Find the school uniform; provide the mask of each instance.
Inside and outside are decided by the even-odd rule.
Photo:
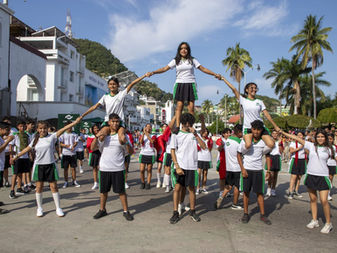
[[[95,150],[96,151],[91,150],[91,144],[95,137],[93,134],[89,134],[87,140],[87,148],[89,152],[89,156],[88,165],[94,168],[99,166],[99,164],[101,153],[99,149]]]
[[[270,159],[270,171],[280,171],[282,167],[281,162],[281,155],[279,147],[280,147],[280,142],[276,140],[274,148],[272,150],[269,155]],[[267,163],[265,165],[265,170],[268,170]]]
[[[217,158],[216,169],[219,174],[219,176],[220,180],[224,180],[226,177],[226,156],[225,151],[226,147],[225,144],[222,150],[218,151]],[[227,143],[226,142],[226,139],[222,137],[216,141],[216,148],[217,148],[223,144]]]
[[[70,147],[68,148],[63,147],[62,150],[62,156],[61,163],[61,167],[65,169],[68,169],[69,165],[72,168],[76,168],[77,166],[77,162],[76,151],[72,149],[75,144],[77,139],[77,135],[74,133],[68,133],[66,132],[62,134],[59,139],[60,143],[62,143],[66,145],[70,145]]]
[[[237,156],[237,152],[238,152],[241,141],[241,139],[237,137],[233,136],[231,136],[226,140],[225,145],[226,171],[226,179],[225,184],[228,185],[237,187],[239,189],[240,185],[240,181],[241,169],[238,163]]]
[[[26,173],[30,172],[31,166],[31,162],[29,158],[28,152],[26,153],[17,159],[12,167],[12,173],[15,174]],[[28,146],[28,145],[31,141],[31,139],[27,133],[25,132],[21,133],[23,134],[27,140],[27,146],[23,144],[23,147],[21,144],[20,137],[19,137],[21,134],[18,132],[12,134],[15,136],[15,137],[11,143],[14,147],[16,154],[20,153],[24,148]]]
[[[81,133],[77,136],[76,143],[77,141],[76,150],[76,157],[77,159],[82,161],[83,159],[84,161],[84,144],[82,140],[82,139],[85,140],[85,136]]]
[[[292,153],[289,165],[289,173],[295,175],[303,175],[306,173],[307,167],[307,159],[304,147],[298,151],[294,153]],[[293,148],[296,149],[302,145],[297,142],[296,140],[295,142],[291,142],[289,148]]]
[[[329,175],[335,175],[337,172],[337,164],[335,159],[334,158],[334,157],[329,157],[328,162],[327,160],[327,164],[329,169]],[[333,148],[335,153],[335,157],[337,156],[337,150],[336,145],[332,145]]]
[[[198,168],[203,170],[207,170],[211,168],[212,168],[212,156],[210,151],[209,148],[212,148],[213,144],[213,142],[210,138],[204,139],[200,136],[199,136],[204,143],[206,147],[206,149],[201,149],[198,144]]]
[[[155,149],[154,144],[152,144],[146,135],[144,135],[143,142],[140,153],[139,158],[139,163],[150,164],[154,164],[155,162]],[[150,138],[155,141],[156,141],[156,136],[154,135],[150,135]]]

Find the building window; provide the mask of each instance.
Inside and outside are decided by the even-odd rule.
[[[74,72],[70,71],[70,81],[73,82],[74,82]]]
[[[71,50],[70,53],[70,58],[73,59],[74,57],[74,51]]]
[[[72,102],[73,100],[73,95],[71,93],[69,96],[69,102]]]

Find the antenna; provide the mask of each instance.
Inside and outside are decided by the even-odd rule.
[[[72,38],[71,22],[71,16],[69,8],[67,11],[66,25],[65,29],[65,33],[67,37]]]

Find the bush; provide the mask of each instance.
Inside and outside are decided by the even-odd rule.
[[[319,113],[317,119],[322,123],[337,123],[337,108],[325,108],[327,109],[322,109]]]

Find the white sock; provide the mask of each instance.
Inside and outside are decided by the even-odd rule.
[[[164,178],[163,181],[166,186],[169,186],[170,184],[170,176],[166,174],[164,174]]]
[[[36,200],[38,209],[42,209],[42,193],[36,193]]]
[[[80,170],[82,170],[82,166],[81,165],[79,166]]]
[[[157,172],[157,181],[160,182],[161,182],[161,179],[160,174],[161,173]]]
[[[59,192],[55,192],[57,193],[52,193],[56,209],[59,209],[60,207],[60,197]]]

